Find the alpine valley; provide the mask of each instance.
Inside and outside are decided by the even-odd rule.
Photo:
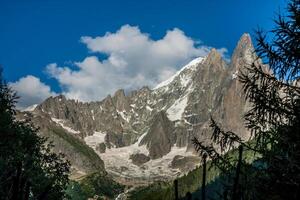
[[[215,48],[205,57],[198,57],[183,67],[176,74],[153,88],[143,87],[138,90],[126,93],[121,89],[103,99],[96,102],[80,102],[76,100],[68,99],[62,95],[46,99],[43,103],[18,113],[19,120],[30,119],[39,129],[39,134],[48,138],[54,145],[54,151],[64,153],[72,166],[71,179],[79,181],[94,173],[106,175],[113,182],[130,188],[134,186],[144,186],[157,181],[171,181],[178,177],[185,175],[201,164],[200,159],[194,149],[191,139],[196,137],[205,143],[211,143],[211,132],[209,125],[211,116],[226,129],[234,132],[247,139],[249,134],[243,125],[242,115],[249,107],[242,95],[242,86],[237,77],[247,63],[252,63],[256,58],[249,34],[244,34],[241,38],[236,47],[230,61],[225,61]]]

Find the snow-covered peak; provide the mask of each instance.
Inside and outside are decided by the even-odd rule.
[[[201,63],[204,59],[204,57],[200,57],[196,58],[190,62],[186,65],[184,66],[172,76],[168,79],[160,83],[155,87],[152,89],[156,90],[158,89],[166,86],[173,82],[173,80],[177,77],[183,72],[187,70],[190,70],[195,71],[199,63]],[[183,82],[187,82],[185,81],[182,79]],[[183,83],[184,85],[186,84],[184,83]]]
[[[196,65],[203,61],[204,57],[200,57],[196,58],[191,61],[186,65],[181,69],[192,67],[196,67],[194,66]]]
[[[39,104],[36,104],[29,106],[21,111],[26,111],[30,112],[34,111],[34,110],[38,105]]]

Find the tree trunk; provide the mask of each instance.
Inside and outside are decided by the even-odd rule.
[[[234,180],[233,191],[232,196],[232,200],[237,200],[239,199],[239,195],[237,194],[239,194],[238,189],[239,191],[239,179],[241,167],[242,161],[243,146],[241,144],[239,147],[239,154],[237,166],[236,171],[236,175]]]
[[[38,196],[36,199],[39,200],[43,200],[47,198],[45,197],[47,197],[50,190],[51,190],[51,186],[49,185],[48,185],[43,192],[39,195]]]
[[[174,184],[175,194],[175,200],[176,200],[180,199],[178,197],[178,180],[176,180],[178,179],[174,180]]]
[[[203,169],[202,184],[202,200],[205,200],[206,198],[206,160],[207,156],[205,153],[203,156]]]
[[[20,181],[22,170],[22,163],[19,163],[17,166],[17,170],[16,175],[13,180],[12,196],[11,200],[12,199],[13,200],[17,200],[19,199],[20,185]]]
[[[29,200],[30,188],[30,183],[29,180],[26,184],[24,195],[24,200]]]

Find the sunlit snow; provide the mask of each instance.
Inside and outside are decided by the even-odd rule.
[[[203,57],[199,57],[193,60],[183,67],[172,76],[168,79],[167,80],[160,83],[153,89],[156,90],[160,88],[164,87],[170,84],[177,76],[181,74],[181,72],[182,72],[187,69],[194,70],[195,70],[197,66],[204,58]],[[188,77],[181,77],[181,84],[184,86],[186,86],[188,81]]]
[[[232,74],[232,79],[236,79],[238,76],[238,69],[236,72]]]
[[[141,181],[151,181],[156,178],[162,177],[169,178],[175,178],[173,177],[181,174],[180,170],[176,169],[171,169],[170,165],[173,159],[176,155],[189,156],[193,156],[193,152],[186,152],[186,147],[181,148],[174,146],[169,153],[161,158],[148,161],[141,166],[137,166],[133,164],[130,158],[130,155],[138,153],[142,153],[148,156],[149,152],[145,145],[139,146],[140,142],[147,132],[141,136],[137,142],[129,146],[124,147],[120,148],[115,148],[107,149],[105,153],[99,153],[99,155],[105,164],[106,170],[112,174],[117,175],[118,177],[139,179]]]
[[[38,105],[39,104],[36,104],[32,105],[28,107],[21,111],[28,111],[29,112],[34,111],[34,110]]]
[[[92,147],[92,148],[96,149],[97,145],[101,143],[104,143],[105,141],[105,139],[106,133],[100,132],[95,131],[93,135],[88,136],[84,138],[84,140],[88,146]]]
[[[75,134],[79,134],[80,132],[73,129],[64,125],[64,120],[55,118],[51,118],[51,120],[58,124],[64,129],[71,133]]]
[[[167,109],[166,113],[167,113],[169,119],[172,121],[180,120],[182,116],[182,114],[183,114],[188,102],[188,97],[187,95],[182,98],[175,101],[173,105],[168,109]]]

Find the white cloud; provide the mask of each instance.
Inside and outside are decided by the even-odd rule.
[[[31,75],[27,75],[26,77],[22,77],[17,81],[9,84],[12,88],[14,90],[18,93],[17,94],[20,98],[17,104],[17,108],[21,109],[25,109],[25,108],[34,104],[38,104],[40,103],[50,96],[52,96],[57,95],[53,92],[51,92],[51,90],[49,86],[41,82],[39,78],[36,77]]]
[[[69,98],[75,98],[83,101],[98,100],[109,94],[114,93],[117,89],[122,88],[128,90],[135,89],[145,85],[152,87],[159,82],[164,80],[172,75],[183,65],[194,58],[200,56],[204,56],[209,52],[210,47],[203,45],[199,46],[197,42],[191,38],[186,36],[183,31],[176,28],[168,31],[162,39],[156,40],[151,39],[149,35],[141,32],[138,27],[128,25],[124,25],[119,30],[114,33],[107,33],[103,36],[93,38],[88,36],[82,37],[81,42],[85,44],[91,52],[95,52],[107,55],[107,59],[100,60],[95,56],[86,57],[83,61],[74,63],[77,69],[73,70],[69,67],[61,67],[54,63],[47,66],[47,72],[58,81],[62,88],[64,94]],[[221,48],[220,53],[226,53],[227,49]]]

